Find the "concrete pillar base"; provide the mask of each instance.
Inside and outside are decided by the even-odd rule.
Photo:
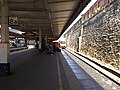
[[[10,63],[0,63],[0,75],[8,75],[10,72]]]

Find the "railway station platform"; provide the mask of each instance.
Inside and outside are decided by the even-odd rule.
[[[64,67],[65,65],[66,69],[65,71],[62,63],[61,60],[64,59],[61,53],[57,52],[53,55],[45,54],[46,53],[41,53],[36,49],[28,49],[30,50],[25,50],[14,52],[12,52],[10,56],[11,70],[11,74],[7,76],[4,76],[0,77],[0,90],[71,90],[73,88],[77,90],[82,90],[82,88],[75,77],[74,76],[74,75],[69,68],[69,66],[65,61],[64,63]],[[68,82],[70,79],[71,81],[71,87]],[[65,75],[66,71],[69,75],[67,76]],[[80,89],[77,89],[78,88]]]
[[[0,0],[0,6],[1,10],[0,19],[1,24],[0,25],[0,90],[120,90],[120,20],[119,16],[120,10],[120,0]],[[51,46],[53,41],[58,42],[58,40],[61,45],[64,42],[66,49],[62,50],[53,54],[41,53],[39,50],[45,47]],[[34,49],[31,49],[25,45],[35,45]],[[62,41],[63,37],[65,39]],[[26,47],[19,47],[24,46]]]
[[[104,79],[104,77],[98,73],[98,71],[96,75],[96,71],[91,70],[91,69],[88,64],[87,66],[85,63],[81,62],[81,66],[80,66],[73,60],[76,59],[76,60],[79,58],[75,58],[77,57],[71,55],[70,53],[65,50],[63,50],[60,52],[55,52],[55,54],[53,55],[48,54],[44,53],[40,53],[37,49],[27,49],[29,50],[25,50],[14,52],[13,51],[10,55],[11,71],[10,75],[0,77],[0,90],[120,90],[119,86],[115,87],[115,85],[113,82],[112,85],[113,86],[107,87],[112,84],[106,84],[98,82],[97,81]],[[94,74],[95,74],[96,79],[94,79],[90,73],[86,71],[91,71],[93,75]],[[100,78],[101,76],[103,77],[101,78]],[[101,85],[104,84],[103,86]]]

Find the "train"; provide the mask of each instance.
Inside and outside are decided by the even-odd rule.
[[[61,48],[64,49],[66,48],[66,39],[64,38],[59,41],[60,45]]]

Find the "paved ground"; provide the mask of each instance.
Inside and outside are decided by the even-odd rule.
[[[55,55],[41,54],[38,50],[34,49],[32,49],[27,51],[16,53],[11,54],[10,58],[11,62],[11,75],[5,76],[0,77],[0,90],[70,90],[70,87],[63,68],[60,58],[56,52]]]
[[[61,52],[63,53],[63,54],[67,61],[67,62],[70,66],[72,70],[81,84],[84,89],[85,90],[120,90],[120,86],[105,76],[93,68],[87,64],[83,62],[82,58],[78,58],[72,54],[65,50]]]
[[[53,55],[45,54],[41,53],[36,49],[32,49],[30,50],[26,50],[20,51],[16,53],[12,53],[10,56],[11,66],[11,73],[13,74],[6,76],[0,76],[0,90],[83,90],[84,87],[84,90],[120,90],[119,86],[115,88],[115,84],[102,75],[97,72],[92,68],[88,65],[83,62],[82,61],[71,54],[67,52],[62,51],[62,54],[61,52],[57,52]],[[106,83],[104,82],[103,81],[103,80],[107,82]]]

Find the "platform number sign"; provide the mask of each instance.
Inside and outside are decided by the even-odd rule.
[[[18,25],[18,18],[16,17],[9,17],[9,25]]]

